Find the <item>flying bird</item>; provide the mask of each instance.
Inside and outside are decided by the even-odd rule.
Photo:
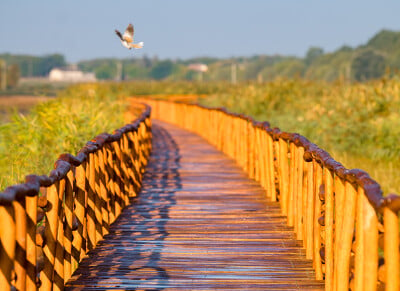
[[[123,35],[117,30],[115,30],[116,33],[119,37],[123,46],[129,49],[133,48],[138,49],[142,48],[144,44],[143,42],[140,42],[136,44],[133,43],[134,29],[132,24],[129,24],[125,31]]]

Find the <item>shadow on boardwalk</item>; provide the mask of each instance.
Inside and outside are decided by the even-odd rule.
[[[266,198],[264,190],[258,183],[249,179],[233,160],[227,157],[206,142],[201,137],[172,125],[158,121],[153,121],[154,147],[150,162],[144,178],[142,191],[123,212],[121,216],[111,228],[111,232],[82,263],[67,285],[76,290],[214,290],[324,290],[324,282],[316,281],[311,260],[306,259],[305,253],[292,228],[287,226],[286,218],[282,216],[279,204]]]
[[[66,290],[78,290],[84,287],[85,290],[90,290],[92,285],[94,289],[108,288],[117,288],[121,287],[135,289],[140,288],[140,282],[153,281],[159,291],[161,286],[167,285],[169,277],[167,271],[158,265],[164,245],[164,241],[169,235],[166,225],[170,217],[169,212],[170,208],[176,204],[175,191],[182,188],[179,171],[180,165],[179,147],[166,130],[154,124],[153,129],[153,151],[145,174],[143,187],[139,196],[131,199],[131,205],[126,208],[121,215],[110,228],[110,233],[104,237],[95,250],[89,253],[89,257],[84,259],[67,286]]]

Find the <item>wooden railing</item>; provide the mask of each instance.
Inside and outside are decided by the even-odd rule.
[[[400,290],[399,224],[400,197],[393,194],[383,196],[380,187],[366,172],[357,169],[349,170],[331,158],[329,154],[300,135],[282,132],[278,128],[271,129],[268,123],[259,123],[246,116],[228,113],[225,109],[212,109],[199,106],[144,99],[153,108],[152,113],[154,117],[176,124],[199,134],[235,160],[247,173],[264,187],[269,198],[279,202],[289,225],[293,226],[299,240],[303,241],[307,257],[313,260],[316,278],[325,280],[327,290],[376,290],[383,287],[387,290]],[[98,242],[108,231],[109,226],[129,202],[129,197],[138,194],[143,172],[151,149],[150,112],[148,106],[136,121],[110,134],[101,134],[86,145],[75,157],[68,154],[61,155],[49,176],[26,176],[26,183],[9,187],[0,196],[0,290],[10,290],[14,287],[18,290],[60,290],[76,268],[79,262]]]
[[[150,107],[142,105],[141,114],[134,122],[125,126],[111,134],[101,134],[91,141],[74,156],[67,154],[61,155],[55,164],[55,169],[47,176],[26,176],[26,183],[9,187],[0,195],[0,290],[62,290],[65,282],[69,279],[81,260],[108,232],[109,226],[118,216],[123,208],[129,204],[129,197],[137,195],[141,184],[142,176],[151,148],[151,132]]]
[[[399,253],[399,219],[400,197],[392,194],[383,197],[380,186],[365,172],[357,169],[346,169],[326,152],[300,135],[283,132],[276,128],[271,128],[268,123],[259,123],[248,117],[230,113],[223,109],[212,109],[194,105],[153,100],[141,100],[151,106],[153,117],[178,125],[200,135],[236,161],[251,177],[260,182],[266,191],[266,195],[274,201],[279,201],[283,214],[287,216],[288,225],[293,226],[299,240],[303,241],[307,258],[312,259],[317,279],[325,279],[326,290],[373,290],[382,289],[396,291],[400,290]]]

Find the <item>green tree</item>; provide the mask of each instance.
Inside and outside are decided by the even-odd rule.
[[[169,60],[164,60],[166,61],[161,61],[159,62],[151,69],[150,74],[151,77],[157,80],[165,79],[167,77],[173,72],[174,66],[173,62]]]
[[[400,32],[387,30],[382,30],[371,38],[368,42],[365,47],[376,50],[388,53],[396,53],[400,48]]]
[[[152,60],[146,55],[144,55],[142,59],[143,63],[146,68],[150,68],[152,65]]]
[[[365,50],[360,53],[354,58],[352,62],[351,67],[352,74],[355,80],[359,81],[363,81],[371,79],[376,79],[381,77],[385,74],[386,62],[385,57],[377,52],[372,50]]]
[[[39,59],[37,71],[38,75],[43,76],[44,76],[48,75],[51,70],[52,69],[56,67],[63,67],[67,64],[63,55],[58,54],[54,54],[52,55],[48,55],[43,57]]]
[[[310,47],[307,52],[304,60],[307,66],[308,66],[316,59],[324,54],[324,52],[322,48],[318,47]]]
[[[106,64],[103,64],[101,65],[95,69],[95,72],[96,78],[101,79],[111,79],[115,77],[116,73],[116,68],[113,68],[113,67]]]
[[[129,64],[124,66],[125,79],[128,80],[133,79],[137,80],[149,78],[148,77],[149,68],[148,70],[146,67],[134,64]]]

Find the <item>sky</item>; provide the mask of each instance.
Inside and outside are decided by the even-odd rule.
[[[39,55],[58,53],[63,54],[69,63],[104,57],[131,58],[147,56],[160,58],[185,59],[204,56],[226,58],[235,56],[270,55],[279,54],[303,57],[311,45],[321,47],[327,52],[333,51],[343,45],[358,46],[368,41],[374,34],[383,29],[400,30],[400,0],[394,0],[219,0],[97,0],[70,0],[66,1],[44,0],[0,0],[0,53]],[[129,22],[135,26],[135,42],[144,41],[144,48],[140,50],[128,50],[122,46],[113,30],[124,31]]]

